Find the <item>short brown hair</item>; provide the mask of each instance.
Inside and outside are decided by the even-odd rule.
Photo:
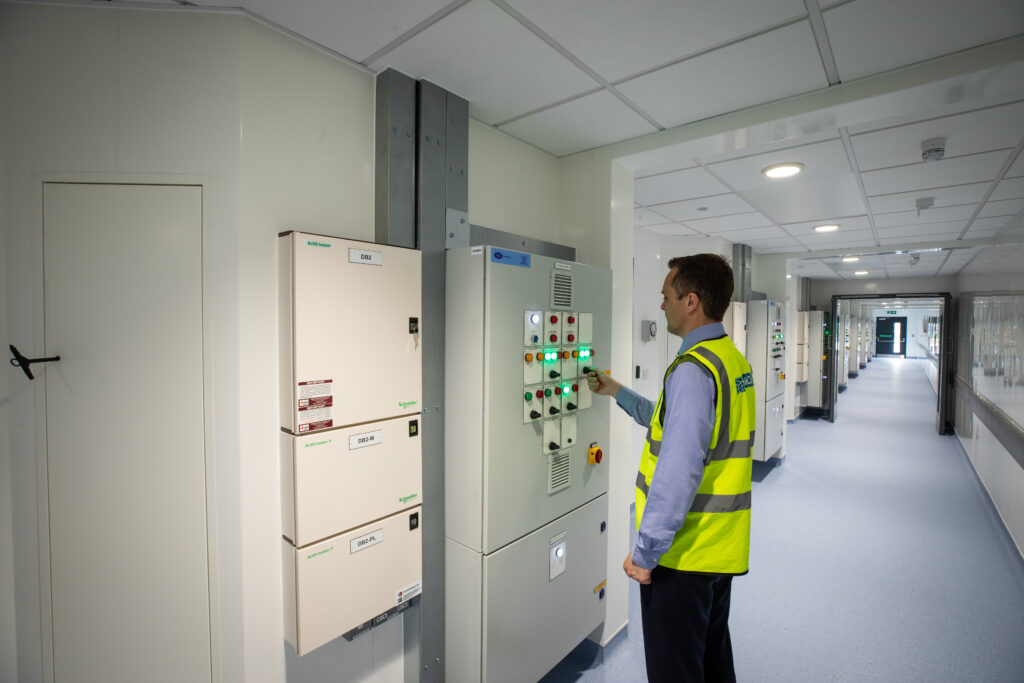
[[[669,269],[676,268],[677,272],[671,284],[678,297],[682,297],[691,291],[698,296],[706,316],[715,321],[721,322],[730,303],[734,287],[732,268],[724,258],[717,254],[703,253],[694,255],[673,258],[668,262]]]

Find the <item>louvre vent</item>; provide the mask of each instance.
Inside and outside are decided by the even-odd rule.
[[[570,451],[561,451],[551,455],[549,459],[549,467],[548,494],[567,488],[570,484],[571,466]]]
[[[552,307],[569,309],[573,308],[573,277],[571,273],[556,272],[552,272],[551,289],[551,297]]]

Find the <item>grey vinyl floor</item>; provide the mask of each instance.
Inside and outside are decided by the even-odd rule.
[[[734,580],[730,625],[738,681],[965,681],[1024,682],[1024,563],[955,436],[939,436],[934,429],[935,397],[921,364],[929,361],[879,358],[872,361],[839,397],[837,423],[799,419],[788,426],[786,459],[780,463],[754,463],[751,571]],[[636,583],[631,584],[629,625],[604,649],[586,640],[542,680],[546,683],[569,681],[623,683],[646,680]]]

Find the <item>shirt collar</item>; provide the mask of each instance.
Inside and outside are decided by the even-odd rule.
[[[721,337],[726,335],[724,327],[721,322],[716,322],[704,325],[692,330],[684,337],[677,355],[681,355],[690,349],[697,343]]]

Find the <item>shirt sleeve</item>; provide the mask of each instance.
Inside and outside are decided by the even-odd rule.
[[[650,485],[636,542],[632,552],[633,563],[647,569],[654,568],[663,554],[669,550],[675,535],[682,526],[703,477],[705,456],[710,443],[715,417],[715,382],[709,372],[694,363],[684,362],[677,366],[666,381],[662,444],[656,469]]]
[[[646,427],[650,424],[650,420],[653,413],[654,403],[628,388],[624,386],[617,393],[615,399],[618,405],[627,413],[641,426]]]

